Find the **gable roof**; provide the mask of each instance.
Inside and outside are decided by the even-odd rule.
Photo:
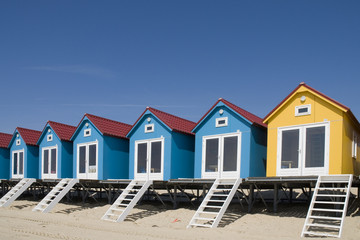
[[[226,100],[222,98],[219,98],[215,104],[209,109],[197,123],[193,130],[194,131],[195,129],[218,104],[220,102],[221,102],[238,114],[243,117],[251,123],[262,127],[267,128],[267,126],[260,117],[257,116],[241,108]]]
[[[38,146],[37,143],[38,140],[41,135],[42,132],[40,131],[34,130],[18,127],[16,129],[24,141],[26,145]]]
[[[349,107],[346,106],[331,98],[324,94],[309,86],[303,82],[302,82],[284,99],[271,111],[265,116],[263,121],[264,123],[268,121],[272,115],[280,109],[297,91],[300,87],[304,87],[308,89],[309,91],[323,99],[333,105],[342,110],[342,111],[347,113],[352,120],[357,126],[360,130],[360,124],[359,122],[351,111]]]
[[[76,127],[74,126],[69,125],[52,121],[48,121],[44,128],[42,132],[42,134],[38,140],[37,144],[39,144],[39,142],[42,138],[42,136],[46,133],[44,132],[48,124],[52,129],[59,138],[62,141],[66,141],[70,142],[72,140],[70,140],[76,129]]]
[[[156,109],[149,107],[148,106],[145,110],[137,120],[134,124],[133,127],[137,124],[147,111],[149,111],[168,127],[173,131],[190,135],[194,135],[195,134],[190,131],[195,127],[196,123],[176,116]]]
[[[132,125],[127,124],[108,119],[90,114],[86,113],[80,122],[77,127],[78,128],[83,121],[85,117],[87,117],[95,127],[99,130],[102,135],[104,135],[121,138],[127,138],[126,136],[132,127]],[[76,131],[75,131],[73,135],[74,135]]]
[[[8,148],[9,145],[13,135],[11,134],[4,133],[0,133],[0,148]]]

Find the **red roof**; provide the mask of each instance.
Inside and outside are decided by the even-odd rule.
[[[138,119],[133,126],[135,126],[137,123],[143,116],[146,112],[148,110],[152,113],[161,121],[165,124],[173,131],[191,135],[195,135],[191,131],[196,125],[196,123],[176,116],[156,109],[149,107],[148,106]]]
[[[127,124],[108,119],[86,113],[83,118],[86,116],[95,126],[103,135],[107,135],[109,136],[122,138],[126,138],[127,133],[129,132],[132,127],[132,125]],[[79,124],[83,121],[81,120]]]
[[[13,135],[4,133],[0,133],[0,148],[8,148],[9,145]]]
[[[37,142],[40,137],[42,133],[43,132],[39,131],[28,129],[18,127],[16,128],[19,133],[23,139],[26,145],[30,145],[37,146]]]
[[[74,126],[64,124],[56,122],[50,121],[48,121],[48,123],[54,131],[59,138],[63,141],[70,141],[70,140],[76,129],[76,127]]]
[[[197,125],[214,109],[216,105],[220,102],[224,103],[224,104],[237,113],[249,121],[253,124],[254,124],[267,128],[267,125],[263,123],[263,120],[259,117],[237,106],[222,98],[219,98],[218,100],[206,113],[198,122]]]
[[[311,87],[307,85],[303,82],[301,82],[289,95],[285,98],[270,112],[264,117],[264,121],[266,119],[275,111],[286,101],[302,86],[303,86],[307,88],[317,94],[323,97],[333,103],[339,106],[339,107],[343,108],[347,111],[349,111],[351,109],[346,106],[340,103],[324,94]],[[352,115],[353,115],[351,112],[349,113]]]

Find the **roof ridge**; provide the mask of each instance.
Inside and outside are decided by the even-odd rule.
[[[0,134],[5,135],[13,136],[13,134],[6,133],[0,132]]]
[[[166,114],[179,119],[186,121],[190,123],[197,123],[190,120],[180,117],[177,116],[163,111],[150,107],[147,107],[147,109],[151,110],[149,111],[153,110],[157,111],[161,113]]]
[[[125,123],[110,119],[98,116],[91,114],[85,113],[85,116],[88,116],[97,118],[107,121],[113,122],[119,124],[127,125],[129,126],[133,126],[130,124]]]
[[[38,132],[42,133],[42,132],[37,130],[20,127],[15,128],[17,129],[20,130],[18,129],[29,131]]]
[[[71,125],[58,122],[48,120],[49,125],[51,123],[52,123],[64,126],[76,128],[76,126]]]

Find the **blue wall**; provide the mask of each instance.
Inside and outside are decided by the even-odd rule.
[[[60,139],[49,125],[47,125],[42,134],[38,142],[39,144],[39,175],[42,179],[42,148],[47,147],[52,147],[57,145],[58,162],[57,171],[57,178],[73,178],[72,166],[73,168],[73,158],[72,153],[73,149],[72,142],[62,141]],[[53,135],[53,140],[48,142],[46,137],[49,135]],[[48,132],[49,128],[51,131],[50,133]]]
[[[12,151],[20,150],[24,149],[24,178],[34,178],[39,179],[39,147],[35,146],[26,145],[21,136],[17,137],[18,131],[16,130],[13,136],[13,138],[11,142],[10,151],[10,166],[9,170],[10,174],[10,178],[12,178]],[[17,138],[21,140],[21,144],[17,146],[16,142]]]
[[[261,177],[266,176],[266,167],[267,145],[267,130],[263,128],[259,127],[253,125],[251,128],[252,129],[251,144],[251,149],[250,176],[253,177]]]
[[[9,179],[9,174],[10,174],[9,170],[10,166],[10,149],[6,148],[0,148],[0,179]]]
[[[195,178],[201,178],[202,160],[202,145],[203,137],[206,136],[223,134],[241,132],[241,145],[240,168],[240,177],[245,178],[250,176],[265,176],[265,170],[263,164],[259,165],[258,162],[264,158],[266,158],[266,146],[264,151],[264,146],[255,144],[253,143],[260,142],[259,139],[264,137],[264,135],[257,132],[254,138],[252,130],[260,127],[252,127],[251,123],[236,113],[221,102],[220,101],[214,109],[209,113],[195,129],[196,136],[195,139],[195,161],[194,174]],[[228,117],[228,126],[220,127],[216,127],[216,119],[221,117]],[[220,109],[223,109],[223,114],[218,113]],[[265,142],[266,140],[266,133],[265,135]],[[253,161],[256,164],[252,164]]]
[[[104,136],[104,144],[105,142],[104,149],[104,179],[129,179],[129,140],[125,139],[116,138],[107,136]]]
[[[195,140],[195,136],[191,135],[187,135],[175,132],[172,132],[172,161],[173,165],[171,173],[171,179],[184,178],[194,178],[194,162]]]

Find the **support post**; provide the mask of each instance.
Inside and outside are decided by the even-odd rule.
[[[290,188],[290,195],[289,199],[290,205],[293,201],[293,188]]]
[[[254,198],[253,200],[254,194],[254,185],[252,184],[250,184],[250,190],[248,204],[248,213],[250,213],[252,209]]]
[[[177,186],[175,183],[174,188],[174,196],[173,209],[177,209],[178,205],[177,200]]]
[[[277,213],[278,197],[278,186],[279,188],[278,184],[274,184],[274,192],[273,207],[273,212],[276,213]]]

